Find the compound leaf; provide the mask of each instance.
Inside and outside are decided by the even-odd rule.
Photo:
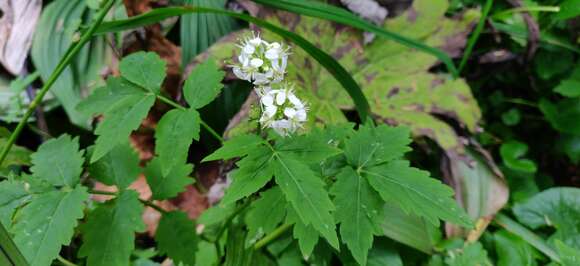
[[[160,56],[153,52],[144,52],[142,51],[131,54],[121,60],[119,68],[122,76],[128,80],[156,94],[159,94],[161,86],[166,74],[166,62],[159,57]]]
[[[196,226],[194,222],[188,218],[186,213],[178,211],[175,211],[163,214],[156,231],[155,239],[158,244],[158,248],[161,254],[166,254],[173,260],[175,264],[180,264],[192,266],[196,265],[195,262],[195,255],[199,239],[196,233]]]
[[[411,142],[409,130],[405,127],[390,127],[385,125],[381,125],[375,128],[371,127],[362,127],[346,142],[345,153],[349,164],[357,167],[372,166],[395,159],[401,158],[407,152],[411,150],[408,146]]]
[[[57,186],[65,186],[74,187],[79,181],[80,175],[82,171],[82,166],[84,161],[83,156],[83,152],[79,150],[78,138],[73,139],[68,135],[65,134],[56,139],[52,139],[42,144],[37,151],[31,156],[33,165],[31,169],[34,176],[47,181],[51,184]]]
[[[155,133],[156,143],[156,153],[160,161],[163,175],[168,174],[171,169],[180,164],[184,164],[187,160],[188,152],[193,139],[199,140],[200,122],[200,117],[198,112],[193,109],[181,110],[183,109],[173,109],[164,115],[159,122]]]
[[[167,174],[163,174],[160,158],[155,158],[146,166],[145,173],[147,181],[152,191],[152,198],[157,200],[170,198],[174,197],[185,189],[185,186],[193,183],[194,179],[188,177],[194,167],[190,164],[183,164],[175,165]]]
[[[190,106],[191,108],[198,109],[210,103],[220,92],[223,87],[221,82],[225,75],[225,72],[221,71],[213,60],[206,60],[205,62],[198,65],[193,70],[186,81],[183,90],[184,97]]]
[[[203,162],[208,161],[216,160],[220,159],[225,160],[244,156],[251,152],[257,147],[265,143],[263,139],[256,135],[241,135],[232,138],[224,143],[223,146],[218,149],[207,157],[203,159]]]
[[[121,189],[127,188],[137,177],[141,170],[139,166],[140,161],[138,155],[128,142],[118,145],[103,157],[94,163],[90,165],[88,169],[92,177],[107,185],[114,185]]]

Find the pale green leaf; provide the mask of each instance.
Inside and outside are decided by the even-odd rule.
[[[168,199],[177,196],[180,192],[184,191],[186,186],[193,183],[195,180],[189,177],[193,169],[192,165],[183,163],[176,165],[165,174],[162,171],[161,162],[157,156],[145,167],[145,175],[152,192],[152,199]]]
[[[306,165],[286,155],[278,154],[274,163],[276,183],[280,186],[286,197],[305,225],[312,225],[323,237],[327,239],[330,245],[338,249],[338,239],[336,233],[334,219],[330,212],[335,209],[324,187],[323,181]]]
[[[160,56],[153,52],[145,52],[141,51],[129,55],[120,62],[119,68],[122,76],[128,80],[155,94],[159,94],[160,92],[161,85],[166,75],[166,62],[159,57]]]
[[[200,122],[200,118],[199,114],[196,110],[192,109],[183,110],[179,109],[173,109],[165,114],[158,123],[155,134],[156,144],[155,149],[161,165],[163,175],[168,174],[171,169],[178,165],[186,163],[190,145],[193,139],[199,140]]]
[[[411,150],[408,146],[411,142],[409,129],[405,127],[392,127],[384,125],[376,127],[361,127],[351,138],[346,141],[345,154],[350,165],[358,167],[368,167],[400,158],[407,152]]]
[[[92,177],[105,184],[110,186],[114,185],[121,189],[127,188],[137,177],[141,170],[139,166],[140,161],[138,155],[128,142],[119,144],[103,157],[88,167],[88,169]]]
[[[259,240],[265,235],[273,231],[279,223],[283,220],[286,215],[286,207],[287,205],[283,194],[277,186],[259,194],[260,198],[253,202],[245,217],[246,224],[248,228],[247,243],[248,245],[252,245]]]
[[[6,228],[10,228],[12,224],[12,217],[16,209],[17,208],[30,199],[29,193],[26,189],[26,186],[24,182],[12,180],[6,180],[1,182],[0,183],[0,223]]]
[[[472,222],[465,212],[459,207],[453,198],[453,190],[439,181],[429,177],[429,173],[409,166],[409,162],[398,160],[385,165],[376,166],[362,171],[363,175],[367,177],[371,185],[381,196],[385,201],[394,203],[401,207],[404,211],[412,213],[423,217],[433,224],[438,225],[440,219],[448,221],[452,223],[466,227],[473,227]]]
[[[47,181],[53,185],[58,186],[65,186],[74,187],[79,181],[84,160],[83,155],[83,151],[79,151],[78,137],[73,139],[68,135],[65,134],[56,139],[52,139],[42,144],[35,153],[31,156],[33,165],[31,169],[34,176]]]
[[[198,109],[210,103],[220,92],[223,87],[221,82],[226,73],[220,70],[213,60],[206,60],[205,62],[196,66],[191,73],[185,83],[183,90],[184,97],[190,106],[191,108]]]
[[[90,199],[85,187],[79,186],[72,191],[53,191],[44,193],[34,197],[31,202],[22,209],[17,215],[15,224],[12,229],[15,236],[14,241],[31,266],[48,266],[58,255],[62,245],[68,245],[73,237],[74,229],[77,225],[77,220],[82,218],[86,200]]]
[[[87,218],[87,223],[80,228],[83,234],[83,243],[79,251],[79,257],[87,257],[87,266],[122,266],[129,265],[129,261],[131,254],[134,249],[135,233],[145,231],[145,225],[142,220],[142,215],[144,208],[138,197],[138,193],[132,190],[125,190],[118,195],[118,197],[99,206],[90,213]]]
[[[178,211],[165,213],[159,222],[155,237],[160,254],[167,254],[169,258],[171,258],[175,264],[182,264],[190,266],[195,266],[195,255],[197,248],[199,238],[196,233],[196,226],[194,222],[188,218],[186,213]]]
[[[216,160],[220,159],[225,160],[244,156],[251,152],[257,147],[261,146],[265,143],[263,139],[256,135],[241,135],[232,138],[224,143],[223,146],[202,160],[204,161],[202,162]]]

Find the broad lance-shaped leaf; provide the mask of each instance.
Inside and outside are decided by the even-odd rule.
[[[119,144],[103,157],[94,163],[90,165],[88,169],[92,177],[105,184],[110,186],[114,185],[121,189],[127,188],[138,176],[141,170],[139,166],[140,161],[138,155],[128,142]]]
[[[145,231],[145,226],[141,218],[144,208],[140,201],[136,192],[132,190],[125,190],[118,195],[118,197],[99,206],[90,213],[87,218],[87,223],[81,226],[83,239],[83,243],[79,251],[79,257],[87,257],[87,266],[122,266],[129,265],[129,260],[131,253],[134,249],[135,233]]]
[[[440,219],[459,225],[466,227],[473,227],[472,222],[464,211],[460,208],[452,197],[454,193],[452,189],[439,181],[429,177],[429,173],[409,166],[409,161],[398,160],[384,165],[379,165],[360,171],[367,177],[370,184],[380,195],[385,201],[395,203],[405,211],[410,212],[423,217],[433,224],[438,225]]]
[[[234,170],[232,174],[232,184],[227,189],[224,196],[221,201],[222,204],[229,204],[248,196],[257,191],[268,183],[274,174],[274,169],[272,165],[273,159],[273,154],[270,148],[263,146],[258,146],[246,157],[237,162],[238,169]]]
[[[84,187],[78,186],[74,190],[68,191],[63,190],[47,192],[34,197],[32,201],[19,212],[16,218],[16,222],[12,230],[15,236],[14,241],[31,266],[48,266],[58,255],[62,245],[68,245],[73,237],[74,229],[77,224],[77,220],[83,217],[84,202],[89,199],[89,195]]]
[[[191,73],[185,83],[183,90],[184,97],[190,106],[191,108],[198,109],[210,103],[220,92],[223,87],[221,82],[225,75],[225,72],[221,71],[215,63],[214,60],[208,60],[196,66]]]
[[[194,179],[190,178],[189,175],[193,170],[193,166],[190,164],[183,164],[175,165],[167,174],[163,174],[162,169],[161,162],[157,156],[146,166],[145,173],[147,181],[152,191],[152,198],[158,200],[171,198],[176,196],[185,189],[185,186],[193,183]]]
[[[51,184],[57,186],[66,186],[73,187],[78,183],[82,170],[82,166],[84,161],[83,156],[83,152],[79,150],[78,138],[71,139],[70,135],[63,135],[58,138],[49,140],[41,145],[38,150],[31,156],[33,165],[31,169],[34,176],[47,181]]]
[[[161,164],[163,175],[167,175],[171,169],[180,164],[186,163],[190,145],[193,139],[199,140],[200,122],[200,118],[199,114],[196,110],[192,109],[183,110],[179,109],[173,109],[164,115],[159,122],[155,133],[156,143],[155,150]]]
[[[91,163],[96,161],[102,157],[122,141],[126,141],[132,131],[137,129],[140,125],[142,121],[146,116],[149,110],[153,105],[155,101],[155,96],[151,94],[149,95],[136,95],[127,99],[121,103],[119,107],[104,114],[104,120],[96,127],[95,134],[99,136],[95,142],[95,149],[91,158]]]
[[[336,233],[334,219],[330,212],[335,209],[324,187],[324,182],[305,164],[285,154],[277,154],[276,158],[274,162],[276,183],[280,186],[286,197],[305,225],[312,225],[334,248],[338,249],[339,245]]]
[[[408,146],[411,142],[410,135],[410,131],[405,127],[392,127],[384,125],[376,127],[371,127],[365,126],[360,128],[351,138],[346,141],[345,153],[349,164],[358,167],[368,167],[400,158],[407,152],[411,150]]]
[[[191,266],[195,266],[195,255],[199,239],[196,232],[196,226],[194,222],[188,218],[186,213],[178,211],[165,213],[159,222],[155,237],[160,254],[167,254],[173,261],[176,265],[181,264]]]
[[[286,214],[286,201],[282,192],[279,187],[274,187],[264,192],[260,193],[260,198],[252,203],[250,210],[246,213],[245,220],[248,227],[247,245],[252,245],[259,240],[265,235],[273,231],[280,222],[282,222]]]
[[[11,180],[6,180],[1,182],[0,183],[0,222],[6,228],[10,228],[12,221],[12,217],[17,207],[21,206],[24,203],[30,198],[29,193],[26,189],[24,182]]]
[[[257,147],[265,144],[265,141],[257,135],[241,135],[232,138],[224,143],[222,147],[221,147],[205,158],[204,157],[203,162],[221,159],[224,160],[231,159],[237,157],[241,157],[246,155],[253,151]]]
[[[153,52],[145,52],[141,51],[132,54],[122,59],[119,67],[122,76],[128,80],[142,87],[147,90],[156,94],[160,93],[161,85],[166,75],[166,62],[159,57],[160,56]]]
[[[353,256],[360,265],[366,265],[368,251],[372,248],[374,234],[380,234],[381,230],[380,225],[383,203],[381,198],[368,183],[367,179],[362,176],[349,166],[346,166],[336,177],[337,180],[332,188],[331,193],[335,196],[334,201],[336,209],[335,216],[340,225],[340,234],[342,242],[346,244],[350,250]]]

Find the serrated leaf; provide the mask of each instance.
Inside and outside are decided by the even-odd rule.
[[[380,232],[380,222],[382,211],[383,202],[380,196],[373,189],[370,185],[367,180],[349,166],[346,166],[336,177],[336,181],[333,186],[331,192],[335,196],[334,201],[336,209],[335,216],[340,225],[340,234],[342,242],[347,245],[353,256],[360,265],[366,265],[368,252],[371,248],[373,243],[373,235]]]
[[[368,167],[400,158],[407,152],[411,150],[408,146],[411,142],[409,129],[402,127],[393,127],[381,125],[375,128],[371,127],[361,127],[351,138],[346,141],[345,154],[350,165],[358,167]]]
[[[155,101],[155,95],[136,95],[128,98],[122,102],[120,107],[105,113],[103,121],[96,127],[95,134],[99,136],[95,142],[95,149],[91,158],[91,163],[95,162],[98,160],[120,143],[127,140],[131,132],[139,127],[142,121],[147,115],[150,109],[153,105]]]
[[[267,184],[271,179],[274,174],[274,170],[272,166],[273,158],[273,153],[268,147],[262,146],[257,146],[248,156],[237,162],[239,168],[233,171],[232,176],[232,184],[227,189],[224,196],[221,201],[222,204],[229,204],[252,194]]]
[[[186,213],[178,211],[165,213],[159,222],[155,236],[160,254],[167,254],[172,259],[175,264],[182,264],[191,266],[195,266],[195,255],[199,239],[196,233],[196,226],[194,222],[188,218]]]
[[[288,202],[290,203],[301,219],[306,225],[311,225],[337,250],[339,245],[336,233],[334,219],[330,212],[335,209],[330,199],[322,181],[307,165],[283,154],[278,154],[273,164],[275,169],[275,180],[284,193]]]
[[[79,182],[84,160],[83,155],[83,151],[79,151],[78,137],[73,139],[68,135],[65,134],[56,139],[52,139],[42,144],[35,153],[31,156],[33,165],[31,169],[34,176],[47,181],[54,186],[66,186],[73,187]]]
[[[7,180],[0,182],[0,223],[6,228],[10,228],[12,224],[12,217],[17,207],[21,206],[24,203],[30,198],[29,193],[26,189],[26,186],[24,182],[12,180]]]
[[[137,177],[141,171],[139,165],[140,161],[138,155],[128,142],[119,144],[103,157],[88,167],[89,172],[92,177],[105,184],[110,186],[114,185],[121,189],[127,188]]]
[[[167,174],[163,174],[162,170],[161,161],[156,157],[145,167],[145,175],[152,192],[152,198],[158,200],[171,198],[176,196],[181,192],[185,190],[185,186],[194,183],[194,179],[188,177],[193,170],[193,166],[190,164],[183,164],[175,165]]]
[[[204,211],[198,219],[198,223],[206,226],[215,224],[219,223],[223,221],[232,214],[236,211],[236,206],[233,204],[219,204],[212,207]]]
[[[106,82],[106,86],[95,89],[92,94],[77,105],[76,108],[78,111],[88,115],[102,114],[117,108],[125,102],[128,98],[132,98],[139,95],[143,96],[147,94],[146,91],[136,85],[121,77],[109,77]]]
[[[298,240],[299,249],[304,257],[309,257],[312,253],[315,247],[319,240],[319,234],[315,228],[311,225],[305,225],[300,218],[294,209],[288,207],[287,218],[287,222],[293,225],[293,237]]]
[[[256,135],[240,135],[233,138],[225,142],[222,147],[221,147],[205,158],[204,157],[203,162],[221,159],[225,160],[244,156],[251,152],[257,147],[261,146],[265,143],[263,139]]]
[[[213,60],[206,60],[205,62],[196,66],[191,73],[185,83],[183,90],[184,97],[191,108],[198,109],[210,103],[220,92],[223,87],[221,82],[226,73],[220,70]]]
[[[390,163],[369,168],[361,171],[367,178],[372,187],[376,190],[385,201],[395,203],[405,211],[424,217],[431,223],[435,225],[439,225],[439,219],[445,220],[468,228],[473,226],[472,222],[465,212],[459,207],[453,198],[453,190],[439,181],[429,177],[429,173],[415,168],[410,167],[408,161],[397,160]]]
[[[160,56],[153,52],[145,52],[141,51],[129,55],[120,62],[119,68],[122,76],[128,80],[142,87],[155,94],[159,94],[161,86],[166,75],[166,62],[159,57]]]
[[[87,257],[87,266],[122,266],[129,265],[129,260],[134,247],[135,233],[145,231],[145,225],[141,218],[144,208],[139,199],[139,194],[132,190],[125,190],[118,195],[115,199],[108,201],[95,209],[88,215],[86,224],[82,226],[81,230],[83,233],[83,243],[79,251],[79,257]]]
[[[252,245],[265,235],[273,231],[280,222],[282,222],[286,214],[286,201],[282,192],[279,187],[274,187],[261,193],[259,199],[253,202],[245,217],[245,222],[248,227],[247,246]]]
[[[62,245],[68,245],[72,239],[77,222],[84,215],[83,210],[85,206],[84,202],[90,199],[85,187],[79,186],[71,191],[53,191],[44,193],[37,196],[19,212],[16,218],[16,222],[12,229],[15,236],[14,241],[31,266],[48,266],[58,255]]]
[[[167,175],[171,169],[178,165],[186,163],[190,145],[193,139],[199,140],[200,124],[200,118],[199,114],[196,110],[192,109],[183,110],[179,109],[173,109],[165,114],[158,123],[155,134],[156,144],[155,150],[160,162],[162,169],[162,174]]]
[[[275,149],[279,152],[291,154],[297,157],[309,158],[313,162],[319,162],[327,158],[341,153],[341,150],[329,145],[327,141],[324,141],[324,135],[315,133],[309,133],[311,134],[283,138],[277,141]]]

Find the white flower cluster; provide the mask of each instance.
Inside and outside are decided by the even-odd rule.
[[[287,136],[303,126],[307,119],[307,107],[294,93],[292,85],[283,81],[289,53],[289,49],[282,44],[275,42],[270,43],[261,39],[259,35],[253,34],[252,36],[244,39],[239,46],[240,48],[240,54],[238,57],[238,64],[232,65],[233,72],[238,78],[252,82],[256,86],[255,90],[260,97],[260,102],[262,113],[260,120],[259,120],[263,128],[272,128],[279,134],[283,136]]]

